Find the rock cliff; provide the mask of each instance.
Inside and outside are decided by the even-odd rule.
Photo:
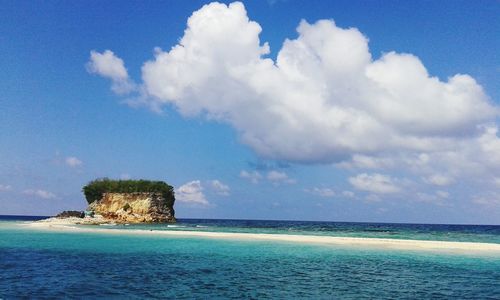
[[[173,203],[169,203],[159,192],[137,192],[133,193],[103,193],[101,199],[93,202],[89,205],[88,210],[92,211],[96,214],[101,215],[106,219],[118,223],[152,223],[175,222]]]

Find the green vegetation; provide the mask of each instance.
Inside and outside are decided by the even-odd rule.
[[[148,192],[154,192],[161,193],[169,206],[173,206],[175,200],[173,187],[162,181],[138,180],[113,180],[106,178],[94,180],[88,183],[82,190],[89,204],[97,200],[101,199],[104,193],[125,193]]]

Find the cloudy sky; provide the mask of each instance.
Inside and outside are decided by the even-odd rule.
[[[289,1],[214,3],[199,1],[137,2],[114,1],[34,2],[5,1],[0,12],[0,214],[49,215],[65,209],[82,209],[86,206],[80,187],[96,177],[162,179],[176,187],[176,213],[179,218],[224,218],[500,224],[500,56],[500,4],[495,1],[435,1],[431,2],[343,1]]]

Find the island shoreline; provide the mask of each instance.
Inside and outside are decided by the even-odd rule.
[[[286,242],[321,245],[342,246],[387,250],[400,250],[438,252],[462,254],[476,254],[500,256],[500,244],[475,242],[421,240],[397,239],[354,237],[346,237],[307,235],[284,234],[254,233],[242,233],[207,231],[167,230],[123,229],[95,228],[95,225],[76,224],[75,220],[59,219],[51,219],[25,223],[23,224],[33,228],[61,232],[99,233],[121,235],[137,235],[150,236],[208,238],[212,239],[235,240],[282,242]]]

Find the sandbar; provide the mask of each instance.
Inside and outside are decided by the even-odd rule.
[[[143,235],[187,237],[242,240],[286,242],[339,246],[362,247],[384,249],[440,252],[463,254],[482,254],[487,255],[500,256],[500,244],[492,243],[467,242],[445,241],[417,240],[379,238],[349,237],[325,236],[284,234],[250,233],[215,232],[205,231],[171,230],[120,229],[104,228],[90,225],[82,226],[74,226],[74,223],[62,220],[56,221],[42,222],[39,221],[27,223],[30,227],[55,231],[97,233],[135,235]]]

